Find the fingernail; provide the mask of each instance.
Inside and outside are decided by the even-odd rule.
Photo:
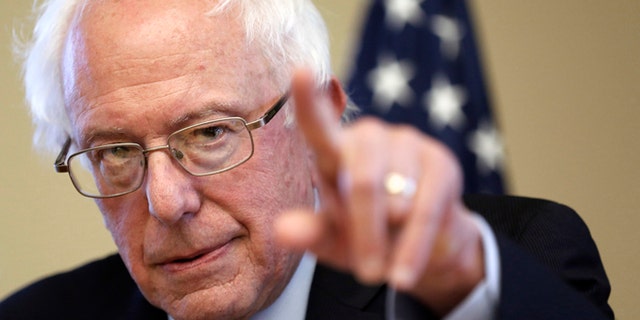
[[[376,256],[372,256],[367,258],[362,262],[361,269],[361,275],[364,281],[369,282],[377,282],[381,280],[383,265],[382,259]]]
[[[415,276],[411,269],[405,266],[399,266],[395,268],[391,274],[391,278],[390,280],[392,285],[397,288],[404,289],[408,289],[413,287],[415,280]]]

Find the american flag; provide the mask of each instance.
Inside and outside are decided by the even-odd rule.
[[[354,103],[362,108],[363,114],[375,115],[394,123],[409,123],[445,143],[458,157],[464,172],[466,193],[503,193],[503,148],[490,108],[470,19],[465,0],[376,0],[371,3],[353,73],[348,82],[348,92]]]

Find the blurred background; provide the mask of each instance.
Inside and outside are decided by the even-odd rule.
[[[636,296],[640,283],[637,273],[640,268],[640,216],[635,212],[640,205],[640,144],[638,137],[640,114],[640,0],[595,1],[589,0],[540,1],[470,0],[469,4],[494,117],[501,132],[505,155],[503,177],[509,193],[552,199],[569,205],[578,211],[588,225],[598,245],[613,287],[610,301],[619,319],[639,319],[640,311]],[[3,0],[0,4],[0,240],[0,299],[22,286],[46,275],[64,270],[115,251],[111,239],[93,202],[77,194],[65,175],[55,174],[52,165],[55,155],[38,154],[31,146],[32,127],[23,99],[19,68],[12,55],[11,38],[23,25],[27,34],[31,26],[29,16],[31,1]],[[330,30],[334,71],[345,83],[354,68],[354,57],[360,43],[363,20],[368,11],[369,0],[314,0],[324,15]]]

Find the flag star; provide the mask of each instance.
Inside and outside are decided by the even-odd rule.
[[[485,121],[480,126],[470,137],[469,148],[476,154],[478,170],[485,175],[500,169],[502,165],[504,156],[504,151],[500,137],[495,127],[489,123]]]
[[[460,42],[464,36],[464,30],[461,24],[455,19],[440,15],[434,15],[431,21],[431,28],[433,33],[440,38],[442,54],[451,60],[457,58],[459,52]]]
[[[373,93],[373,105],[379,112],[386,114],[391,108],[394,103],[398,104],[407,108],[413,100],[414,93],[409,85],[409,81],[413,78],[415,72],[412,64],[407,60],[400,61],[386,57],[381,57],[378,62],[378,66],[367,75],[367,82]]]
[[[395,30],[401,30],[405,25],[409,23],[415,26],[419,26],[425,19],[425,16],[420,6],[423,0],[385,0],[386,14],[386,22],[389,27]]]
[[[440,76],[436,76],[433,81],[431,90],[424,95],[423,102],[426,110],[429,114],[429,120],[435,128],[441,130],[447,126],[449,126],[455,129],[460,129],[462,125],[466,122],[466,118],[462,110],[462,105],[466,102],[467,98],[466,90],[461,86],[452,86],[445,77]]]

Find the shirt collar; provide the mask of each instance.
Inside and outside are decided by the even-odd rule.
[[[309,294],[316,264],[316,257],[309,253],[305,253],[302,258],[292,278],[282,293],[273,304],[251,317],[251,320],[277,320],[284,319],[301,320],[305,319]]]

